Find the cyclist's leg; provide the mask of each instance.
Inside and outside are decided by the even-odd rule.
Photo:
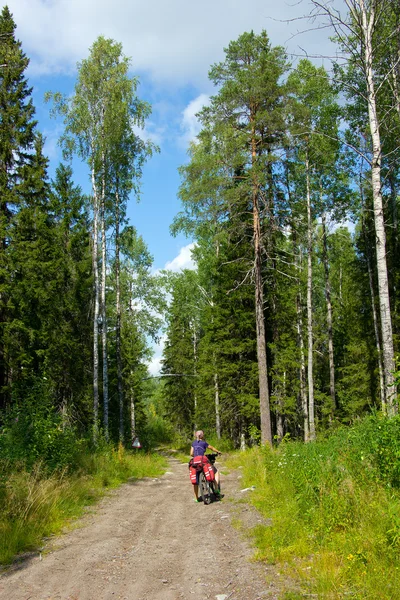
[[[205,504],[210,504],[211,500],[211,492],[209,484],[207,480],[206,479],[204,472],[200,472],[199,479],[199,483],[200,493]]]
[[[216,467],[213,465],[214,472],[216,485],[217,490],[220,491],[220,474]]]
[[[198,484],[194,484],[196,485],[193,485],[193,488],[196,502],[198,499],[198,492],[199,488]]]

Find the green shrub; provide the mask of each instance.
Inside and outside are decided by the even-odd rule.
[[[2,459],[14,463],[24,463],[29,470],[39,460],[51,470],[73,467],[82,451],[82,446],[87,442],[79,439],[73,426],[69,423],[63,423],[61,414],[54,409],[50,395],[45,383],[38,381],[26,394],[23,401],[15,400],[15,404],[2,417],[3,425],[0,430],[0,455]]]

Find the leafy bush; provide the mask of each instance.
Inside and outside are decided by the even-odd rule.
[[[69,423],[64,423],[61,414],[54,409],[50,396],[45,385],[39,383],[32,388],[21,403],[16,401],[13,407],[4,414],[2,419],[3,425],[0,431],[0,454],[3,459],[16,463],[24,463],[29,470],[39,460],[51,470],[74,466],[85,442],[79,439],[73,426]]]

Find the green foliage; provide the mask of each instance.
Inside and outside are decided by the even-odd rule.
[[[198,352],[198,344],[200,335],[199,326],[199,312],[201,308],[201,297],[198,285],[197,272],[186,270],[178,274],[172,274],[170,278],[170,287],[172,299],[167,320],[167,339],[163,353],[163,360],[162,373],[166,376],[163,388],[163,393],[166,411],[169,413],[171,422],[181,435],[190,436],[194,426],[196,395],[196,387]]]
[[[146,448],[153,449],[170,443],[179,447],[180,443],[175,432],[170,420],[166,418],[166,409],[163,395],[164,391],[164,381],[156,383],[152,382],[151,388],[149,391],[145,405],[145,424],[141,436],[143,439],[142,443]]]
[[[63,415],[55,410],[48,383],[42,380],[38,380],[33,383],[30,391],[23,387],[22,399],[19,395],[17,387],[12,408],[8,409],[3,418],[4,423],[0,431],[0,457],[14,466],[23,465],[29,470],[39,461],[43,463],[43,469],[47,467],[50,471],[66,468],[77,468],[78,457],[85,445],[84,440],[79,440],[76,430],[71,423],[63,419]]]
[[[400,454],[400,417],[390,419],[373,415],[351,428],[342,428],[325,439],[312,444],[285,442],[275,452],[266,448],[242,454],[235,461],[245,463],[243,486],[256,485],[251,500],[264,516],[272,520],[271,525],[258,527],[253,531],[259,558],[279,563],[284,571],[300,581],[305,591],[318,594],[322,598],[344,598],[350,593],[359,599],[394,598],[400,594],[400,579],[397,572],[400,538],[399,532],[400,496],[399,460]]]

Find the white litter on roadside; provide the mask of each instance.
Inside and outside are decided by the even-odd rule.
[[[239,490],[243,493],[244,492],[252,491],[256,489],[254,485],[253,486]]]
[[[216,596],[216,600],[225,600],[229,597],[225,594],[221,594]]]

